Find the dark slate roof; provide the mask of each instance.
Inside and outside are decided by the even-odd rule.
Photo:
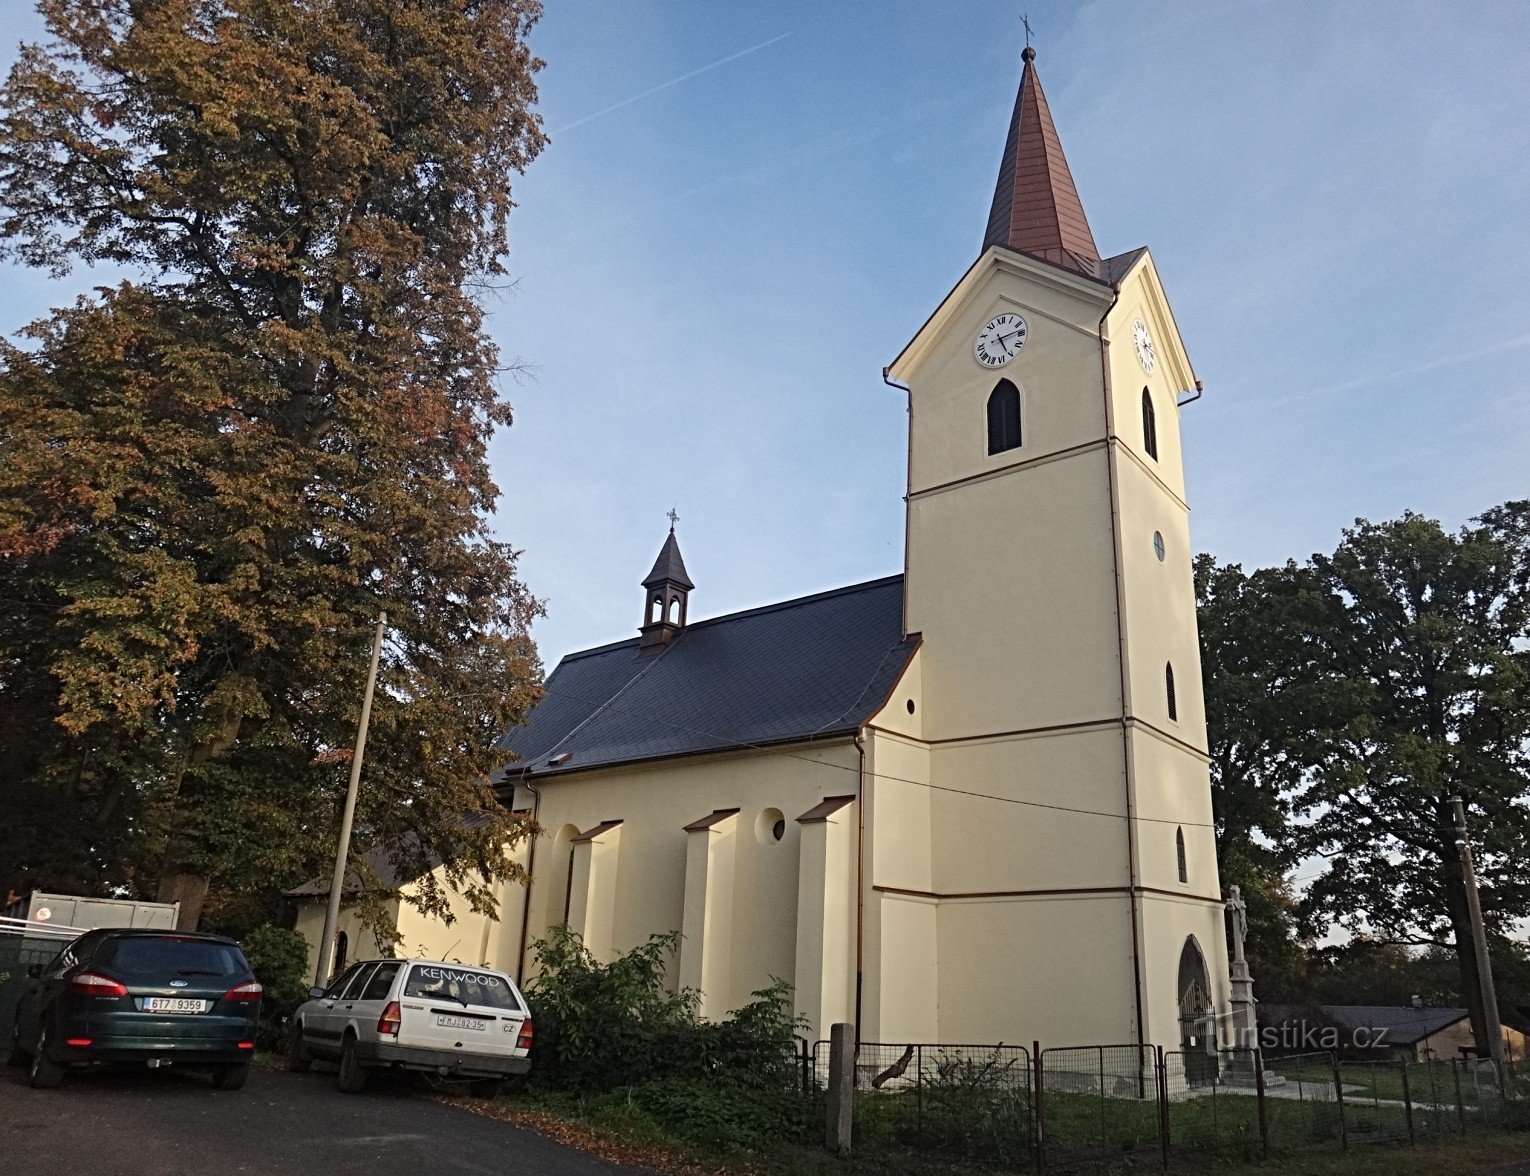
[[[802,741],[853,733],[885,703],[918,642],[902,635],[902,576],[895,576],[690,624],[658,652],[641,653],[638,638],[567,655],[547,680],[544,697],[522,726],[511,729],[498,742],[523,762],[506,767],[499,781],[527,772],[537,779],[590,768],[762,744]]]
[[[1352,1030],[1359,1028],[1387,1029],[1387,1041],[1391,1044],[1411,1044],[1430,1036],[1466,1018],[1469,1012],[1464,1008],[1414,1008],[1410,1006],[1368,1006],[1324,1005],[1322,1011],[1341,1027]]]
[[[1117,286],[1141,256],[1148,252],[1146,247],[1141,247],[1104,259],[1100,264],[1101,277],[1113,287]]]
[[[415,880],[419,875],[407,877],[401,875],[391,856],[385,848],[376,848],[365,854],[364,859],[385,890],[394,890]],[[330,893],[331,875],[326,875],[312,879],[285,892],[286,897],[301,898],[326,896]],[[360,879],[353,869],[346,876],[345,894],[355,894],[361,891]]]
[[[1409,1046],[1465,1019],[1469,1012],[1463,1008],[1416,1008],[1409,1006],[1371,1006],[1286,1004],[1259,1002],[1256,1007],[1258,1022],[1262,1025],[1276,1025],[1315,1020],[1352,1032],[1356,1029],[1386,1029],[1386,1044]]]
[[[694,585],[688,576],[674,531],[671,530],[648,577],[642,582],[644,587],[652,588],[666,582],[671,582],[687,590],[693,589]]]

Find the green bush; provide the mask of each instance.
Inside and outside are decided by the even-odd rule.
[[[533,1048],[533,1082],[590,1099],[591,1110],[634,1110],[672,1138],[709,1147],[751,1146],[800,1129],[805,1109],[797,1093],[796,1032],[787,984],[778,980],[725,1020],[712,1022],[699,1017],[697,994],[689,990],[671,991],[666,984],[666,961],[679,944],[678,934],[659,935],[607,964],[597,963],[576,934],[560,926],[535,945],[538,973],[526,989],[536,1029]]]
[[[808,1126],[809,1108],[797,1092],[742,1084],[728,1077],[706,1079],[669,1077],[610,1093],[591,1101],[590,1110],[597,1111],[627,1106],[638,1110],[668,1138],[696,1146],[718,1150],[761,1147],[784,1136],[801,1136]]]
[[[256,928],[243,938],[241,946],[264,990],[256,1043],[263,1049],[279,1049],[283,1047],[287,1023],[298,1006],[307,998],[308,943],[300,932],[267,924]]]

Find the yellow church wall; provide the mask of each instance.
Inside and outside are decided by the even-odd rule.
[[[622,820],[611,895],[609,931],[596,953],[604,958],[642,943],[653,933],[683,930],[685,912],[687,845],[685,826],[719,809],[738,808],[728,922],[733,930],[726,989],[709,995],[708,1010],[718,1015],[739,1007],[775,976],[792,983],[796,970],[800,827],[795,819],[829,796],[856,794],[860,757],[849,739],[722,755],[696,757],[564,776],[542,781],[538,821],[548,834],[538,846],[534,871],[530,941],[561,920],[567,883],[566,829],[588,830],[604,821]],[[775,842],[770,828],[778,811],[787,827],[783,841]],[[678,960],[671,962],[671,982],[679,982]],[[530,799],[529,790],[519,789],[517,806]]]
[[[868,739],[867,834],[863,922],[865,939],[862,1014],[863,1038],[878,1040],[938,1040],[937,904],[927,894],[933,887],[934,792],[930,789],[930,747],[899,733],[874,728]],[[918,676],[905,675],[879,722],[896,722],[909,729],[919,717],[922,695]],[[890,894],[890,889],[920,892],[914,896]],[[917,705],[913,716],[906,709],[911,697]]]
[[[932,751],[933,778],[941,788],[934,793],[934,889],[941,894],[1127,885],[1125,815],[1121,732],[1118,724],[1103,724],[1095,729],[1041,736],[1003,738],[938,746]]]
[[[1187,516],[1134,462],[1120,461],[1122,549],[1133,713],[1174,735],[1202,752],[1207,740],[1193,580],[1193,552]],[[1165,664],[1173,665],[1178,717],[1171,719],[1167,711]],[[1160,563],[1154,548],[1154,532],[1163,535],[1166,558]]]
[[[1141,900],[1142,947],[1144,982],[1144,1014],[1148,1039],[1171,1049],[1179,1048],[1180,1020],[1178,980],[1181,957],[1187,938],[1193,935],[1206,963],[1212,1001],[1218,1013],[1218,1043],[1231,1048],[1230,1000],[1224,908],[1220,904],[1148,893]]]
[[[1103,449],[1094,449],[1004,476],[910,499],[908,514],[910,555],[907,585],[907,625],[923,634],[924,734],[930,738],[951,738],[1074,723],[1119,714],[1119,680],[1109,496]]]
[[[1196,379],[1150,254],[1139,261],[1124,281],[1105,325],[1115,427],[1121,441],[1181,504],[1186,501],[1179,422],[1181,412],[1177,401],[1192,394]],[[1155,460],[1146,452],[1143,435],[1141,400],[1144,387],[1151,393],[1157,425],[1158,456]],[[1154,372],[1146,373],[1139,363],[1133,341],[1133,323],[1140,319],[1149,329],[1155,355]]]
[[[1213,817],[1208,772],[1203,762],[1152,732],[1138,727],[1132,733],[1132,746],[1138,783],[1136,810],[1140,827],[1139,876],[1143,885],[1216,897],[1220,893],[1215,851]],[[1189,883],[1179,884],[1174,833],[1181,828],[1185,837]]]
[[[314,976],[327,910],[327,897],[320,896],[299,901],[294,927],[304,938],[309,948],[305,974],[310,978]],[[344,932],[347,937],[347,964],[357,960],[392,955],[392,951],[381,948],[372,932],[362,923],[354,907],[342,904],[336,933]],[[398,905],[396,900],[388,904],[388,923],[396,925]]]
[[[890,369],[893,377],[918,389],[911,421],[910,487],[913,493],[1030,458],[1059,452],[1101,437],[1104,433],[1103,396],[1079,397],[1066,413],[1043,410],[1048,398],[1077,387],[1079,371],[1099,371],[1098,325],[1111,293],[1099,285],[1022,256],[999,250],[989,252],[970,270]],[[986,418],[983,412],[989,392],[1001,377],[1013,381],[1021,392],[1023,449],[995,455],[986,453]],[[1028,326],[1028,340],[1015,360],[1000,370],[988,370],[974,361],[971,348],[979,329],[996,315],[1011,312],[1021,314]]]
[[[1075,896],[1067,899],[1023,898],[944,900],[939,905],[940,981],[940,1040],[977,1043],[1004,1042],[1029,1045],[1033,1039],[1052,1046],[1132,1041],[1135,1035],[1128,902],[1123,894]]]

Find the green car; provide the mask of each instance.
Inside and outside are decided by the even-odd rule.
[[[11,1058],[14,1064],[28,1064],[32,1087],[56,1088],[69,1070],[107,1066],[168,1067],[210,1070],[215,1088],[235,1091],[246,1083],[263,990],[235,941],[211,935],[127,929],[89,930],[70,943],[50,965],[34,965],[17,1010]]]

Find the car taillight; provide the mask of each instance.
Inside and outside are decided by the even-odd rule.
[[[263,986],[258,982],[252,981],[229,989],[224,995],[223,999],[245,1002],[261,1001],[263,994]]]
[[[70,981],[70,991],[85,995],[107,997],[122,997],[127,995],[127,988],[119,981],[97,973],[89,972],[80,972]]]
[[[72,1047],[88,1047],[92,1045],[94,1039],[88,1038],[66,1038],[66,1045]]]
[[[242,1041],[237,1044],[237,1048],[241,1050],[254,1050],[256,1044],[252,1041]]]
[[[532,1046],[533,1036],[533,1023],[529,1017],[522,1022],[519,1030],[516,1043],[516,1048],[529,1050]]]
[[[400,1032],[401,1018],[401,1009],[398,1001],[388,1003],[377,1024],[377,1030],[378,1034],[396,1035]]]

